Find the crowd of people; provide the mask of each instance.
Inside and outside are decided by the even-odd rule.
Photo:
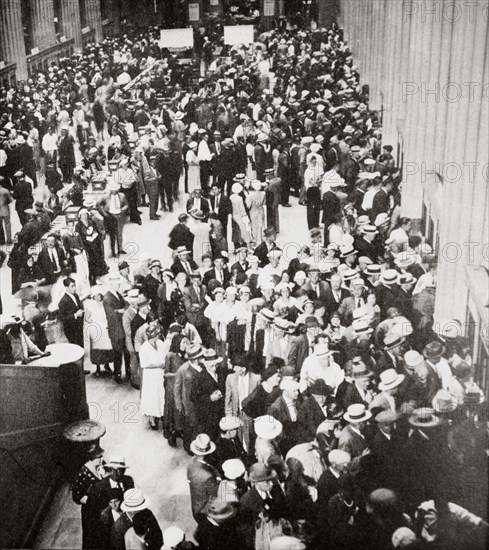
[[[14,204],[22,227],[9,253],[13,292],[22,299],[23,317],[2,316],[0,361],[27,363],[45,354],[47,344],[65,341],[85,347],[96,376],[111,376],[121,385],[123,363],[127,381],[140,390],[141,412],[148,420],[148,429],[160,430],[172,448],[181,444],[189,456],[190,503],[197,528],[192,535],[172,526],[163,535],[142,491],[127,474],[124,456],[103,460],[103,450],[95,444],[73,485],[73,498],[82,508],[83,548],[188,548],[221,549],[479,548],[485,543],[487,511],[487,402],[474,380],[475,366],[459,320],[434,320],[437,255],[401,213],[402,175],[390,145],[383,143],[379,115],[369,109],[368,86],[362,86],[348,45],[337,25],[312,31],[288,25],[261,34],[252,46],[225,47],[218,56],[213,34],[202,38],[202,74],[198,79],[174,56],[157,48],[158,29],[109,39],[34,76],[21,87],[1,91],[0,210],[4,243],[11,243],[10,204]],[[156,247],[140,254],[136,265],[124,260],[124,237],[131,223],[167,227],[172,260],[165,263]],[[309,243],[281,242],[280,212],[293,202],[298,222],[309,229]],[[184,204],[173,229],[164,224],[167,214]],[[93,193],[102,173],[106,181],[102,194]],[[108,269],[107,257],[117,258],[118,269]],[[64,213],[66,225],[60,230],[55,221]]]

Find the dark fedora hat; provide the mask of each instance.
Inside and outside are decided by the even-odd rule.
[[[314,381],[309,387],[309,392],[314,395],[320,395],[327,396],[331,395],[333,391],[332,387],[327,385],[324,379],[321,378]]]
[[[434,341],[427,344],[423,350],[423,354],[427,360],[431,360],[431,361],[440,359],[442,357],[446,350],[445,346],[441,342],[437,341]]]

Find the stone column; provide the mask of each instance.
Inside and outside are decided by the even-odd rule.
[[[87,23],[90,28],[95,30],[95,40],[97,43],[101,42],[103,38],[102,25],[101,13],[100,6],[100,0],[85,0]]]
[[[27,79],[27,66],[25,46],[22,24],[21,7],[19,0],[2,0],[2,4],[0,12],[0,40],[3,59],[6,63],[16,62],[16,76],[18,80],[23,80]]]
[[[79,0],[63,0],[61,3],[62,17],[61,15],[62,30],[62,34],[68,39],[74,38],[74,43],[75,51],[80,52],[82,49],[82,37],[81,28],[80,9]]]
[[[56,36],[54,20],[54,13],[53,0],[31,0],[31,19],[33,39],[33,48],[37,47],[40,51],[56,43]]]
[[[116,36],[120,33],[121,17],[121,9],[120,0],[111,0],[110,4],[113,29],[114,36]]]

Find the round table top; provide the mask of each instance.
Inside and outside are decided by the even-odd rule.
[[[106,433],[106,427],[102,424],[94,420],[87,419],[87,420],[78,421],[67,426],[63,431],[64,438],[73,442],[89,442],[96,441]]]
[[[67,343],[61,343],[57,344],[51,344],[46,347],[46,351],[50,351],[51,355],[46,357],[43,357],[29,363],[28,366],[57,367],[67,364],[79,362],[78,361],[84,357],[84,349],[78,345]]]

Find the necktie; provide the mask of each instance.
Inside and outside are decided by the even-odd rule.
[[[361,300],[359,297],[357,300],[357,309],[361,308],[362,304],[361,305]]]

